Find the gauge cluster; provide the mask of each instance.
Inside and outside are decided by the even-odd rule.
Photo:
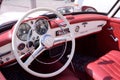
[[[47,19],[43,18],[41,18],[35,19],[37,18],[34,19],[30,20],[32,19],[22,22],[24,23],[21,23],[16,34],[18,40],[17,41],[19,42],[16,42],[17,46],[18,53],[21,55],[25,54],[29,52],[31,49],[31,51],[35,49],[39,46],[39,40],[42,35],[47,34],[48,30],[50,27],[49,21]]]
[[[30,24],[29,21],[27,24],[27,22],[20,24],[19,28],[18,29],[17,34],[16,34],[19,40],[20,39],[22,41],[27,41],[27,37],[28,38],[32,36],[32,32],[35,28],[36,33],[39,35],[44,35],[48,30],[49,24],[48,20],[44,19],[39,19],[35,21],[33,21],[35,22]]]

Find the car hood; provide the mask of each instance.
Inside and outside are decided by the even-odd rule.
[[[4,24],[8,22],[17,20],[22,17],[25,13],[26,12],[6,12],[8,13],[4,13],[0,15],[0,25]]]
[[[0,25],[2,25],[11,21],[15,21],[21,18],[26,12],[7,12],[0,15]],[[29,15],[28,17],[38,17],[36,16],[42,15],[48,13],[48,11],[44,11],[40,12],[37,12],[34,14]]]

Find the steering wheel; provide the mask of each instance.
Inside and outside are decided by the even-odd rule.
[[[75,48],[75,40],[72,30],[71,30],[69,22],[59,13],[58,12],[53,10],[54,9],[42,8],[35,8],[37,9],[33,9],[29,11],[21,18],[20,18],[14,27],[12,38],[12,47],[14,55],[17,61],[23,69],[27,71],[29,73],[35,76],[45,78],[52,77],[57,75],[64,71],[68,66],[70,63],[73,57]],[[29,68],[30,63],[33,62],[34,59],[42,53],[45,49],[45,47],[49,47],[48,48],[53,46],[54,41],[55,43],[55,38],[54,38],[49,35],[45,35],[42,37],[41,38],[39,41],[41,43],[37,49],[31,54],[25,62],[22,61],[20,56],[19,55],[17,51],[16,42],[17,42],[17,38],[16,34],[20,25],[27,16],[33,13],[37,12],[40,11],[46,11],[55,13],[57,16],[63,20],[68,28],[69,28],[70,32],[69,34],[71,35],[67,36],[68,37],[69,37],[72,42],[72,46],[71,51],[69,55],[68,59],[64,65],[59,69],[53,72],[49,73],[43,73],[37,72]],[[61,39],[61,38],[57,40],[58,41],[62,40]]]

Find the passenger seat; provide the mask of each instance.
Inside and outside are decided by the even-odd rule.
[[[109,52],[108,53],[101,57],[97,60],[88,64],[86,67],[86,72],[95,80],[120,80],[120,51],[114,50],[113,50]]]

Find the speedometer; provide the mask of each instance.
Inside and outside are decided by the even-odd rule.
[[[45,19],[40,19],[36,21],[35,25],[35,29],[38,34],[41,35],[45,34],[48,30],[48,21]]]
[[[27,41],[28,33],[29,35],[29,30],[31,29],[30,25],[26,23],[22,23],[19,27],[17,32],[17,36],[20,40],[25,41]],[[30,34],[31,36],[31,33]]]

